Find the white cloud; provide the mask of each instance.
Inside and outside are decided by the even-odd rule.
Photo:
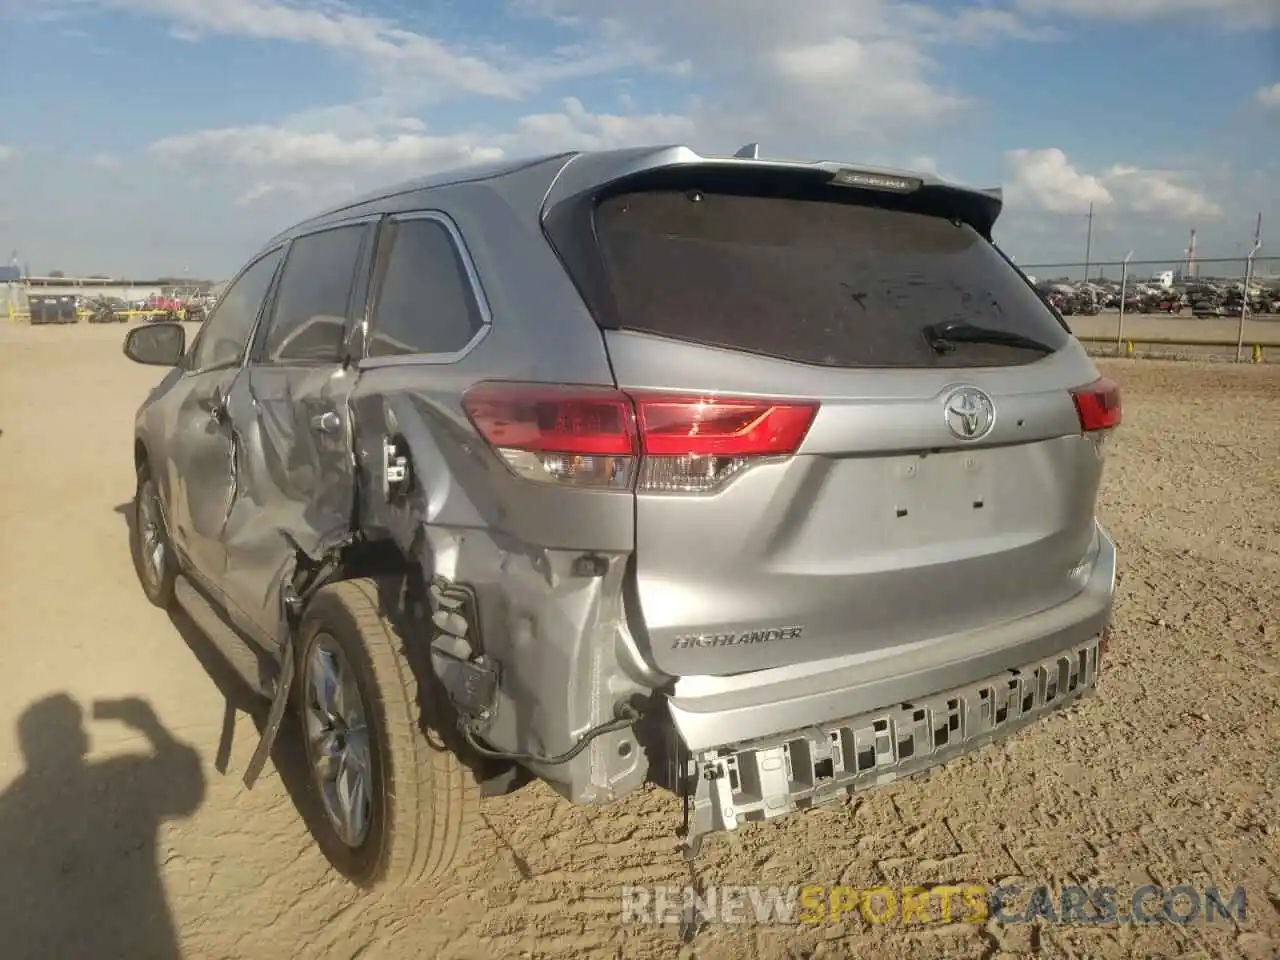
[[[462,165],[496,161],[512,153],[519,155],[570,149],[600,149],[641,144],[682,142],[694,137],[695,125],[689,117],[677,114],[636,115],[592,113],[577,98],[565,98],[560,112],[525,115],[508,131],[432,135],[420,119],[411,117],[358,125],[351,122],[358,109],[341,107],[299,115],[278,126],[260,125],[211,129],[163,138],[149,145],[152,154],[165,161],[271,171],[345,169],[375,172],[400,168],[424,172]],[[326,116],[338,122],[338,130],[318,130],[314,125]]]
[[[1270,108],[1280,109],[1280,81],[1272,85],[1263,87],[1256,91],[1255,96],[1256,101],[1262,106]]]
[[[477,39],[466,46],[450,43],[385,16],[375,16],[333,0],[45,0],[52,4],[95,4],[159,19],[185,39],[222,35],[312,44],[354,59],[374,81],[390,114],[412,114],[431,100],[453,93],[518,101],[554,83],[617,74],[636,67],[684,78],[696,73],[721,82],[727,93],[696,118],[705,136],[722,148],[743,137],[806,142],[814,133],[827,151],[851,137],[883,142],[898,135],[960,118],[976,104],[945,81],[937,61],[937,50],[949,45],[1056,39],[1056,28],[1028,20],[1015,9],[980,0],[967,3],[877,0],[807,0],[802,9],[768,0],[507,0],[508,13],[552,19],[558,27],[579,32],[576,43],[537,55]],[[314,131],[335,130],[330,124],[315,124]]]
[[[689,117],[675,114],[620,115],[590,113],[576,97],[563,100],[563,112],[529,115],[520,119],[513,134],[498,138],[498,142],[506,145],[515,153],[527,153],[572,149],[605,149],[625,146],[688,142],[695,135],[695,124]]]
[[[666,69],[655,46],[635,40],[613,22],[596,23],[584,44],[559,48],[541,56],[526,55],[499,45],[477,43],[470,47],[449,43],[389,18],[360,12],[352,5],[332,0],[75,0],[44,0],[42,10],[64,16],[96,6],[155,19],[168,24],[171,37],[194,43],[209,35],[309,44],[351,58],[383,88],[414,104],[457,93],[518,101],[552,82],[581,78],[634,67]]]
[[[284,183],[277,184],[267,183],[256,183],[237,197],[234,202],[236,206],[248,206],[276,193],[288,191],[292,185]]]
[[[853,137],[882,141],[895,135],[961,117],[975,104],[941,78],[936,53],[944,45],[1009,39],[1049,39],[1053,31],[1027,24],[1013,13],[980,3],[969,6],[890,2],[886,0],[807,0],[801,7],[765,0],[572,0],[519,0],[519,8],[565,22],[603,16],[624,24],[628,35],[660,46],[670,60],[689,60],[727,93],[695,118],[708,139],[726,148],[744,137],[811,142],[816,138],[832,149]]]
[[[105,152],[101,152],[93,155],[86,161],[88,165],[97,169],[108,171],[119,169],[123,163],[117,155]]]
[[[322,196],[328,198],[365,186],[503,158],[574,149],[602,149],[639,144],[688,142],[696,133],[692,119],[678,114],[637,115],[590,113],[578,99],[567,98],[560,111],[525,115],[510,130],[434,135],[415,117],[358,125],[346,108],[311,112],[277,126],[261,125],[211,129],[164,138],[150,145],[149,151],[160,160],[190,168],[221,170],[250,185],[237,194],[236,203],[243,206],[278,197]],[[327,116],[346,126],[346,132],[314,129],[316,121]]]
[[[1257,26],[1280,23],[1280,6],[1273,0],[1018,0],[1017,6],[1025,12],[1040,14],[1060,14],[1089,19],[1117,21],[1164,20],[1177,17],[1192,16],[1204,16],[1211,24],[1226,26]]]
[[[167,162],[156,166],[130,155],[115,177],[154,195],[189,199],[192,211],[231,199],[245,207],[201,235],[200,242],[227,244],[226,236],[376,185],[460,165],[564,149],[682,141],[704,152],[728,152],[749,141],[760,141],[766,156],[837,157],[940,172],[948,179],[997,181],[984,152],[997,158],[1008,145],[999,101],[978,103],[970,86],[973,47],[1002,43],[1047,43],[1096,23],[1113,33],[1119,23],[1159,25],[1165,17],[1209,30],[1280,8],[1276,0],[807,0],[799,6],[763,0],[502,0],[490,18],[461,17],[462,3],[416,4],[395,0],[0,0],[0,10],[114,10],[192,41],[218,37],[262,40],[258,53],[303,44],[364,99],[246,126],[259,117],[230,117],[220,129],[158,129],[149,156]],[[1247,196],[1239,178],[1196,182],[1177,171],[1210,169],[1207,161],[1132,154],[1133,164],[1081,163],[1083,148],[1063,139],[1068,150],[1013,150],[1005,187],[1011,213],[1024,209],[1053,236],[1060,221],[1043,213],[1083,214],[1090,202],[1119,229],[1162,235],[1161,217],[1211,216],[1218,205],[1254,207],[1270,180]],[[511,26],[511,10],[556,23]],[[59,242],[84,242],[72,217]],[[663,72],[659,88],[647,87],[636,71]],[[76,158],[73,164],[111,168],[107,158]],[[431,109],[443,98],[463,99],[463,108]],[[1259,105],[1280,97],[1270,86],[1256,94]],[[567,34],[563,46],[547,50],[546,36]],[[467,34],[449,29],[466,20]],[[570,91],[583,99],[556,100]]]
[[[523,92],[520,81],[494,64],[421,33],[401,29],[383,19],[323,6],[306,7],[278,0],[103,0],[106,6],[166,19],[188,40],[207,34],[307,43],[355,55],[388,71],[404,70],[429,77],[455,90],[495,97],[515,98]]]
[[[163,160],[203,163],[207,165],[240,167],[252,170],[313,170],[355,168],[370,170],[405,168],[435,169],[499,159],[503,154],[502,149],[478,144],[465,134],[435,136],[419,133],[397,133],[393,135],[346,138],[334,133],[319,132],[311,133],[264,125],[212,129],[165,138],[150,145],[151,152]]]
[[[938,177],[942,176],[940,172],[937,160],[933,156],[920,154],[910,157],[905,165],[906,169]]]
[[[0,163],[3,163],[14,158],[17,152],[15,148],[4,144],[0,144]]]
[[[905,170],[927,174],[949,182],[960,183],[964,179],[952,173],[933,156],[925,154],[918,154],[908,157],[905,163],[899,164],[892,162],[883,165],[890,166],[900,166]]]
[[[250,206],[271,198],[283,196],[294,197],[305,197],[313,191],[314,187],[304,183],[286,180],[272,182],[266,181],[254,183],[234,199],[234,204],[241,207]],[[334,182],[326,185],[325,192],[327,198],[339,193],[355,193],[354,185],[338,182]]]
[[[1005,155],[1011,171],[1011,178],[1006,187],[1006,196],[1011,206],[1022,206],[1056,214],[1083,214],[1091,204],[1098,213],[1109,211],[1126,212],[1172,218],[1215,217],[1222,213],[1221,207],[1200,191],[1181,182],[1177,172],[1116,164],[1094,175],[1079,170],[1060,148],[1010,150]]]
[[[914,24],[917,34],[935,42],[984,43],[1004,39],[1038,42],[1062,39],[1063,33],[1054,27],[1031,24],[1011,10],[985,6],[964,7],[950,14],[936,8],[921,5],[907,4],[901,7],[901,14],[905,22]]]
[[[1198,190],[1178,182],[1178,174],[1171,171],[1143,169],[1127,165],[1116,165],[1107,169],[1101,177],[1126,208],[1137,213],[1176,217],[1216,217],[1222,214],[1222,208]]]
[[[408,133],[423,133],[427,129],[425,124],[419,117],[407,115],[401,102],[395,97],[383,94],[355,102],[308,109],[292,115],[278,125],[296,133],[332,133],[346,138],[379,136],[393,130]]]
[[[1082,173],[1072,165],[1063,151],[1057,148],[1036,149],[1017,149],[1006,152],[1006,159],[1012,170],[1012,177],[1004,191],[1010,204],[1024,204],[1055,213],[1083,213],[1091,203],[1097,208],[1110,207],[1115,202],[1111,193],[1098,177]]]
[[[774,75],[794,97],[804,101],[796,106],[830,118],[838,125],[842,116],[869,130],[884,129],[900,121],[931,123],[971,105],[967,98],[933,87],[925,78],[927,60],[921,52],[907,42],[895,40],[860,40],[846,36],[776,47],[769,62]]]

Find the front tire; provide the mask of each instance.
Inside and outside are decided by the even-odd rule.
[[[314,830],[318,844],[336,870],[361,888],[392,888],[441,875],[451,867],[466,840],[478,809],[478,784],[457,755],[420,728],[419,681],[412,668],[406,643],[384,612],[376,582],[367,579],[337,582],[319,590],[308,607],[299,632],[298,687],[303,742],[313,787],[320,800],[321,816]]]
[[[138,470],[131,529],[131,551],[137,573],[145,594],[150,602],[157,607],[168,608],[173,602],[175,582],[178,568],[168,535],[158,489],[145,464]]]

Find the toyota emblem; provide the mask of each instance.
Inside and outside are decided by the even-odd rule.
[[[986,436],[992,429],[995,419],[994,405],[990,397],[982,391],[974,387],[965,386],[957,389],[948,395],[944,404],[944,416],[948,429],[957,438],[966,441],[976,441]]]

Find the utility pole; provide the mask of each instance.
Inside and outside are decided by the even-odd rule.
[[[1084,282],[1089,283],[1089,272],[1091,252],[1092,228],[1094,216],[1094,205],[1091,201],[1088,209],[1087,220],[1088,224],[1087,229],[1084,271]]]
[[[1130,250],[1125,257],[1122,266],[1121,287],[1116,346],[1117,356],[1121,355],[1121,350],[1123,338],[1123,329],[1125,314],[1127,294],[1127,284],[1129,263],[1134,251]]]
[[[1236,356],[1236,362],[1242,361],[1245,320],[1248,311],[1249,291],[1251,284],[1255,257],[1262,244],[1261,232],[1262,218],[1263,213],[1259,212],[1256,225],[1254,243],[1246,261],[1246,268],[1243,287],[1240,318],[1238,325],[1238,332]]]

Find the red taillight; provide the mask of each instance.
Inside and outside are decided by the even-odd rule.
[[[1082,430],[1086,433],[1114,428],[1121,424],[1122,410],[1120,387],[1116,382],[1107,378],[1100,378],[1092,383],[1071,390]]]
[[[656,395],[636,395],[635,401],[644,454],[658,456],[709,456],[730,457],[791,455],[797,450],[811,426],[818,407],[817,403],[729,398],[721,399]]]
[[[796,452],[812,424],[819,406],[816,402],[712,397],[646,393],[633,396],[612,389],[491,382],[477,385],[463,396],[462,406],[476,428],[517,474],[530,479],[595,487],[630,488],[642,464],[636,487],[643,492],[710,492],[759,458],[786,457]]]
[[[532,452],[546,452],[585,455],[634,455],[638,452],[633,410],[629,399],[618,390],[496,383],[483,383],[467,391],[463,399],[464,409],[482,435],[495,447]]]

